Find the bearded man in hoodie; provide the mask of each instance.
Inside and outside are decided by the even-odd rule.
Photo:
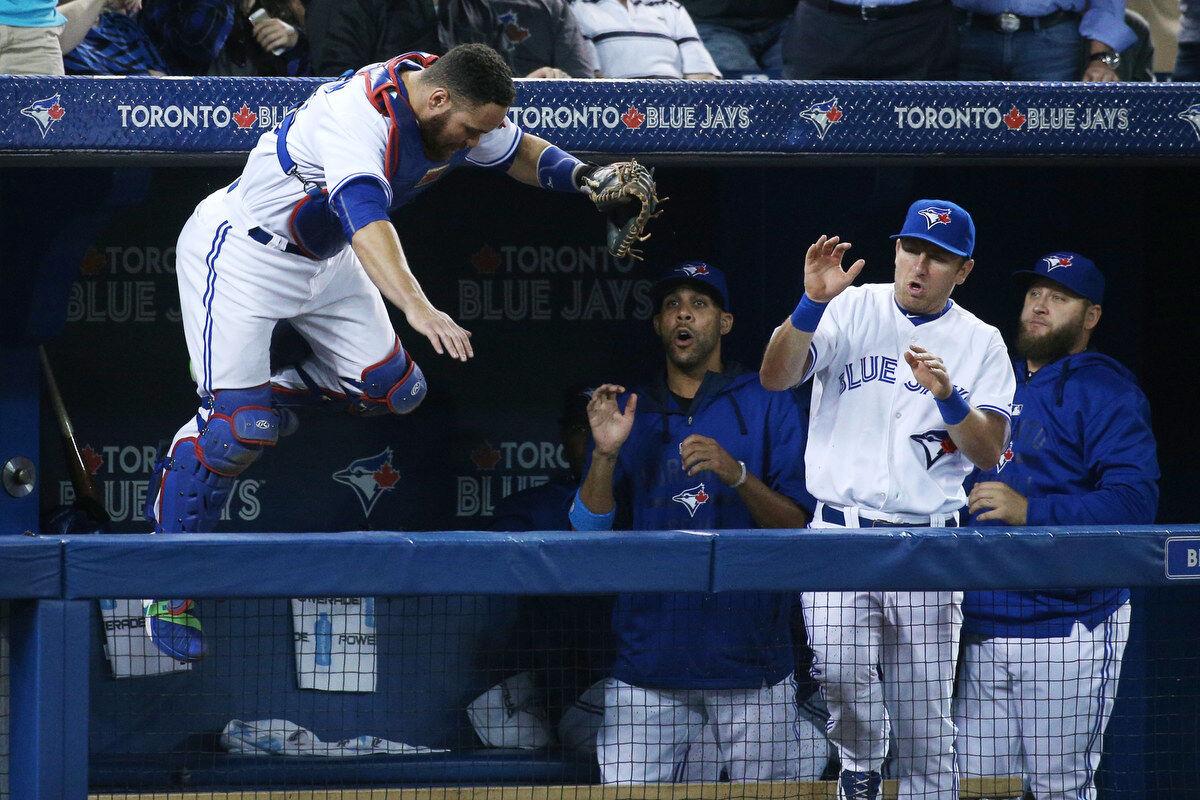
[[[1105,279],[1092,261],[1076,253],[1056,251],[1013,276],[1027,284],[1014,365],[1017,383],[1012,414],[1012,438],[995,469],[976,472],[969,496],[970,525],[1108,525],[1153,523],[1157,507],[1159,471],[1148,403],[1132,374],[1112,358],[1086,349],[1101,317]],[[1123,652],[1130,631],[1129,589],[1066,589],[1052,592],[1020,591],[966,592],[964,602],[963,653],[954,716],[959,732],[959,764],[964,776],[1022,775],[1038,800],[1096,798],[1095,775],[1101,755],[1103,734],[1113,707]]]
[[[632,392],[609,383],[594,390],[587,410],[593,445],[583,482],[569,513],[575,530],[804,528],[813,502],[804,485],[805,427],[803,409],[792,392],[770,393],[761,387],[757,374],[722,360],[721,341],[734,325],[724,274],[710,263],[688,262],[667,273],[654,287],[653,329],[665,349],[665,369],[653,380]],[[796,598],[794,593],[628,593],[617,598],[613,618],[618,654],[605,690],[604,720],[596,742],[602,778],[605,784],[713,780],[723,771],[731,781],[816,779],[825,765],[828,748],[824,734],[807,719],[798,719],[791,624]],[[715,763],[696,765],[702,733],[716,741]]]

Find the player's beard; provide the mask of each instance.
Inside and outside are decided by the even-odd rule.
[[[682,351],[673,346],[674,336],[674,328],[670,333],[663,336],[663,342],[668,358],[675,367],[685,372],[691,372],[699,365],[706,364],[719,345],[720,339],[720,334],[718,330],[703,331],[695,329],[691,329],[693,337],[691,346]]]
[[[1083,330],[1085,311],[1081,311],[1077,318],[1069,320],[1060,327],[1048,330],[1040,334],[1031,333],[1024,322],[1021,323],[1018,335],[1017,348],[1020,355],[1036,364],[1048,364],[1070,354],[1078,341]]]
[[[441,115],[426,119],[420,123],[419,128],[426,157],[433,161],[438,162],[448,160],[457,148],[444,142],[443,135],[449,121],[451,111]]]

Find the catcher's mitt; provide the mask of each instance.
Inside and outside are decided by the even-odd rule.
[[[634,160],[594,168],[583,177],[581,189],[607,217],[607,242],[610,253],[617,257],[641,258],[643,254],[633,246],[650,237],[643,232],[649,220],[660,215],[659,205],[667,199],[657,197],[653,172]]]

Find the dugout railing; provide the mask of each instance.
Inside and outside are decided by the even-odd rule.
[[[89,792],[115,796],[338,796],[283,794],[298,791],[349,792],[340,796],[455,797],[464,795],[515,798],[616,796],[584,780],[564,782],[497,751],[500,772],[489,773],[477,750],[462,759],[452,750],[413,770],[421,755],[407,757],[408,767],[387,768],[354,759],[329,759],[296,779],[287,763],[206,755],[209,774],[174,772],[167,780],[138,778],[139,769],[153,774],[158,753],[130,753],[125,761],[90,760],[93,774],[107,773],[102,787],[89,782],[90,705],[118,684],[96,665],[96,600],[112,597],[283,598],[323,595],[395,598],[418,596],[507,599],[520,595],[591,595],[621,592],[701,592],[869,589],[1049,589],[1075,586],[1135,588],[1148,609],[1159,604],[1155,594],[1176,592],[1177,619],[1186,619],[1200,573],[1200,528],[1059,529],[860,532],[782,531],[491,534],[477,532],[155,536],[26,537],[0,543],[2,590],[12,603],[11,760],[8,771],[14,797],[83,799]],[[1113,724],[1100,767],[1120,772],[1104,797],[1187,797],[1200,777],[1200,724],[1195,715],[1200,659],[1183,644],[1160,641],[1153,633],[1158,621],[1136,616]],[[240,669],[260,680],[294,681],[290,657],[256,645],[249,637],[228,637],[215,645],[228,651],[212,670]],[[657,788],[651,795],[800,797],[827,795],[833,784]],[[189,708],[213,701],[204,688],[203,666],[155,691],[187,694]],[[965,782],[963,796],[1011,796],[1012,784]],[[176,732],[213,736],[216,730],[191,730],[185,714]],[[397,793],[356,795],[352,791],[390,787]],[[472,775],[501,775],[472,786]],[[1163,752],[1162,735],[1170,734],[1172,752]],[[440,625],[437,618],[424,621],[426,633]],[[643,788],[626,796],[649,796]]]

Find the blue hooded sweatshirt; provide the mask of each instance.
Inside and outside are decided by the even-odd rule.
[[[682,468],[678,447],[692,433],[711,437],[769,487],[793,500],[811,514],[814,505],[804,483],[805,415],[793,392],[766,392],[756,374],[731,366],[722,373],[707,373],[686,414],[668,390],[664,376],[635,390],[639,399],[632,431],[619,453],[613,481],[619,527],[634,530],[706,530],[758,528],[741,496],[708,471],[689,477]],[[641,593],[619,595],[612,619],[619,649],[613,673],[618,680],[641,687],[671,689],[755,688],[777,683],[794,669],[790,620],[795,593],[736,592],[732,593]],[[623,409],[627,394],[617,401]]]
[[[1154,522],[1158,500],[1156,445],[1151,428],[1149,406],[1133,375],[1113,358],[1087,351],[1058,359],[1029,376],[1025,360],[1013,361],[1018,385],[1014,399],[1012,440],[997,467],[985,472],[976,469],[969,482],[1000,481],[1028,498],[1028,526],[1148,524]],[[1078,620],[1091,630],[1130,598],[1128,589],[1068,590],[1044,592],[1014,591],[965,592],[963,633],[982,637],[1065,638]],[[972,516],[970,524],[982,526],[1004,524],[991,521],[979,523]]]

